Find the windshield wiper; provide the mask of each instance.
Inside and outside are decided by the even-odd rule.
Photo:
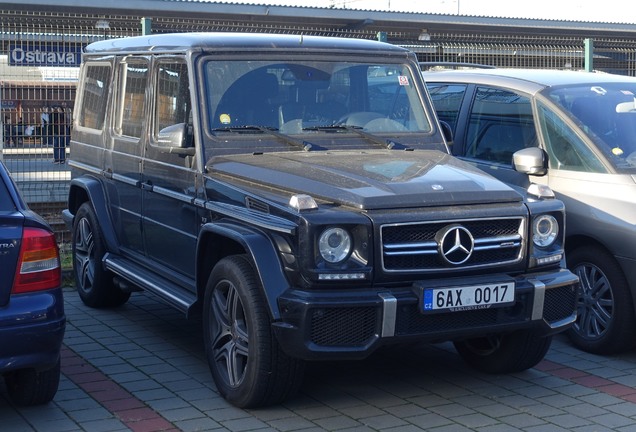
[[[306,141],[296,139],[287,135],[281,133],[276,129],[277,128],[253,125],[247,125],[243,126],[234,126],[214,128],[213,131],[242,132],[243,131],[259,131],[273,136],[290,145],[301,149],[304,151],[311,151],[314,145]]]
[[[303,130],[327,131],[332,130],[344,130],[352,132],[364,138],[375,145],[387,149],[396,149],[396,146],[405,150],[409,150],[409,147],[390,139],[385,139],[363,131],[361,126],[341,125],[329,125],[327,126],[318,126],[303,128]]]

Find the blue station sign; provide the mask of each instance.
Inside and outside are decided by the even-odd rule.
[[[81,46],[60,46],[41,43],[9,44],[9,65],[16,66],[37,66],[60,67],[76,67],[80,65],[82,49]]]

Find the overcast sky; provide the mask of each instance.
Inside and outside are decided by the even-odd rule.
[[[287,0],[279,0],[249,1],[235,0],[230,2],[239,3],[264,4],[346,8],[353,9],[384,10],[411,12],[470,15],[503,17],[547,19],[581,21],[627,23],[636,23],[636,0],[630,0],[418,0]]]

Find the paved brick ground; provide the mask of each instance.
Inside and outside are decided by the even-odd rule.
[[[83,307],[74,290],[65,291],[68,322],[63,358],[63,375],[59,392],[51,405],[33,408],[16,408],[7,403],[5,387],[0,383],[0,430],[57,432],[74,431],[108,432],[123,431],[149,432],[154,431],[437,431],[516,431],[539,432],[570,431],[636,431],[636,352],[620,356],[602,357],[583,353],[571,347],[565,338],[557,338],[545,361],[531,371],[505,376],[480,374],[466,367],[448,344],[403,346],[381,352],[366,361],[311,364],[300,395],[282,406],[246,411],[229,406],[216,392],[202,351],[200,323],[187,320],[147,295],[135,294],[125,306],[112,310],[93,310]]]

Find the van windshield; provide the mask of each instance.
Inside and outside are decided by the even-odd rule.
[[[251,143],[261,142],[262,151],[280,151],[294,149],[289,144],[294,140],[299,142],[319,140],[322,148],[343,148],[344,143],[334,138],[342,136],[356,136],[356,142],[371,146],[373,141],[416,134],[431,133],[432,127],[408,64],[384,64],[343,61],[309,61],[305,58],[300,61],[220,61],[216,59],[207,61],[204,66],[208,133],[218,145],[236,145],[244,135],[251,135]],[[368,140],[361,139],[361,133],[367,135]],[[255,140],[254,135],[263,137]]]
[[[636,173],[636,83],[604,83],[596,85],[587,85],[560,87],[550,90],[547,96],[561,107],[577,123],[580,128],[615,167],[620,172],[632,174]]]

